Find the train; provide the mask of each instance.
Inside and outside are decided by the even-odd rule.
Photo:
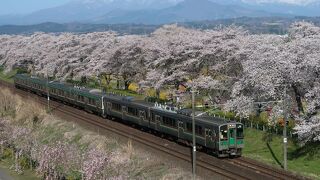
[[[135,99],[134,97],[117,95],[112,93],[104,93],[95,89],[85,88],[68,84],[63,82],[53,81],[25,74],[18,74],[14,76],[14,84],[16,88],[34,93],[38,95],[59,101],[69,105],[77,107],[105,118],[110,118],[117,119],[130,124],[134,124],[143,128],[149,129],[155,132],[174,137],[176,140],[191,144],[192,140],[192,109],[184,108],[183,109],[155,102],[155,103]],[[208,152],[219,157],[240,157],[244,146],[244,125],[238,122],[219,117],[210,116],[205,113],[200,111],[196,111],[195,116],[195,126],[196,142],[198,146],[204,149]]]

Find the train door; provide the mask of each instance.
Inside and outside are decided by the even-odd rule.
[[[182,135],[183,137],[184,131],[184,123],[182,121],[178,121],[178,137],[179,139]]]
[[[211,129],[207,129],[206,127],[205,132],[205,145],[207,146],[211,146],[212,144],[212,133]]]
[[[126,106],[122,106],[122,120],[126,120],[125,119],[127,112],[127,107]]]
[[[229,147],[234,147],[235,145],[236,134],[236,130],[233,126],[229,125],[228,136],[229,134]]]
[[[161,117],[158,115],[156,115],[155,118],[156,125],[155,129],[159,131],[160,129],[161,121]]]
[[[111,102],[107,102],[107,114],[110,115],[111,111],[112,103]]]
[[[144,125],[143,124],[145,120],[145,111],[144,110],[140,110],[139,113],[139,118],[140,116],[139,120],[140,118],[139,123],[140,125]]]

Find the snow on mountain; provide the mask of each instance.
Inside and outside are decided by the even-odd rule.
[[[72,22],[93,23],[142,23],[153,24],[194,20],[210,20],[222,18],[233,18],[245,16],[249,17],[274,16],[320,16],[320,0],[74,0],[66,4],[57,7],[45,9],[22,16],[0,16],[0,25],[9,24],[24,25],[33,24],[37,24],[45,22],[68,23]]]
[[[240,6],[234,5],[224,5],[212,2],[208,0],[186,0],[181,2],[174,6],[168,8],[157,10],[126,11],[122,10],[123,11],[116,10],[94,20],[95,23],[112,23],[110,24],[119,23],[135,23],[156,24],[160,24],[176,22],[196,21],[203,20],[207,20],[222,19],[240,17],[246,16],[253,17],[269,16],[273,15],[264,11],[258,11],[245,8]]]

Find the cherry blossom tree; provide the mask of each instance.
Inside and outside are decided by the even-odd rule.
[[[85,156],[86,158],[83,163],[83,170],[84,178],[88,180],[101,179],[106,179],[103,177],[105,169],[108,165],[109,160],[107,154],[95,148],[90,150],[89,150]]]
[[[107,83],[113,78],[124,81],[125,90],[131,81],[137,82],[141,85],[155,88],[158,93],[161,88],[177,89],[181,83],[196,87],[214,103],[226,103],[226,108],[233,111],[242,116],[247,116],[252,110],[246,103],[258,101],[275,101],[283,99],[285,87],[290,99],[290,103],[294,108],[290,113],[298,118],[297,128],[301,128],[306,121],[317,125],[315,120],[320,110],[320,102],[318,97],[320,66],[320,28],[307,22],[298,22],[291,25],[288,35],[260,34],[249,34],[242,28],[233,26],[211,30],[204,30],[190,29],[174,25],[165,25],[149,35],[118,35],[113,32],[106,32],[82,34],[74,34],[70,33],[54,34],[36,33],[32,35],[0,35],[0,64],[9,69],[15,67],[32,67],[37,74],[54,76],[63,79],[105,75]],[[305,137],[299,129],[298,135]]]

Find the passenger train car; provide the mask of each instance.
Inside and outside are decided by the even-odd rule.
[[[53,99],[75,106],[96,114],[105,118],[110,117],[117,119],[122,119],[122,121],[138,125],[175,138],[181,141],[188,142],[192,141],[192,109],[178,109],[174,107],[159,104],[136,100],[132,97],[101,93],[90,89],[77,87],[54,81],[48,82],[47,80],[22,74],[17,74],[14,79],[15,87],[24,90],[32,92],[44,97],[48,96]],[[222,118],[209,116],[202,112],[196,112],[195,122],[196,138],[197,145],[202,147],[220,157],[241,156],[241,151],[244,146],[243,124],[234,121],[230,121]]]

